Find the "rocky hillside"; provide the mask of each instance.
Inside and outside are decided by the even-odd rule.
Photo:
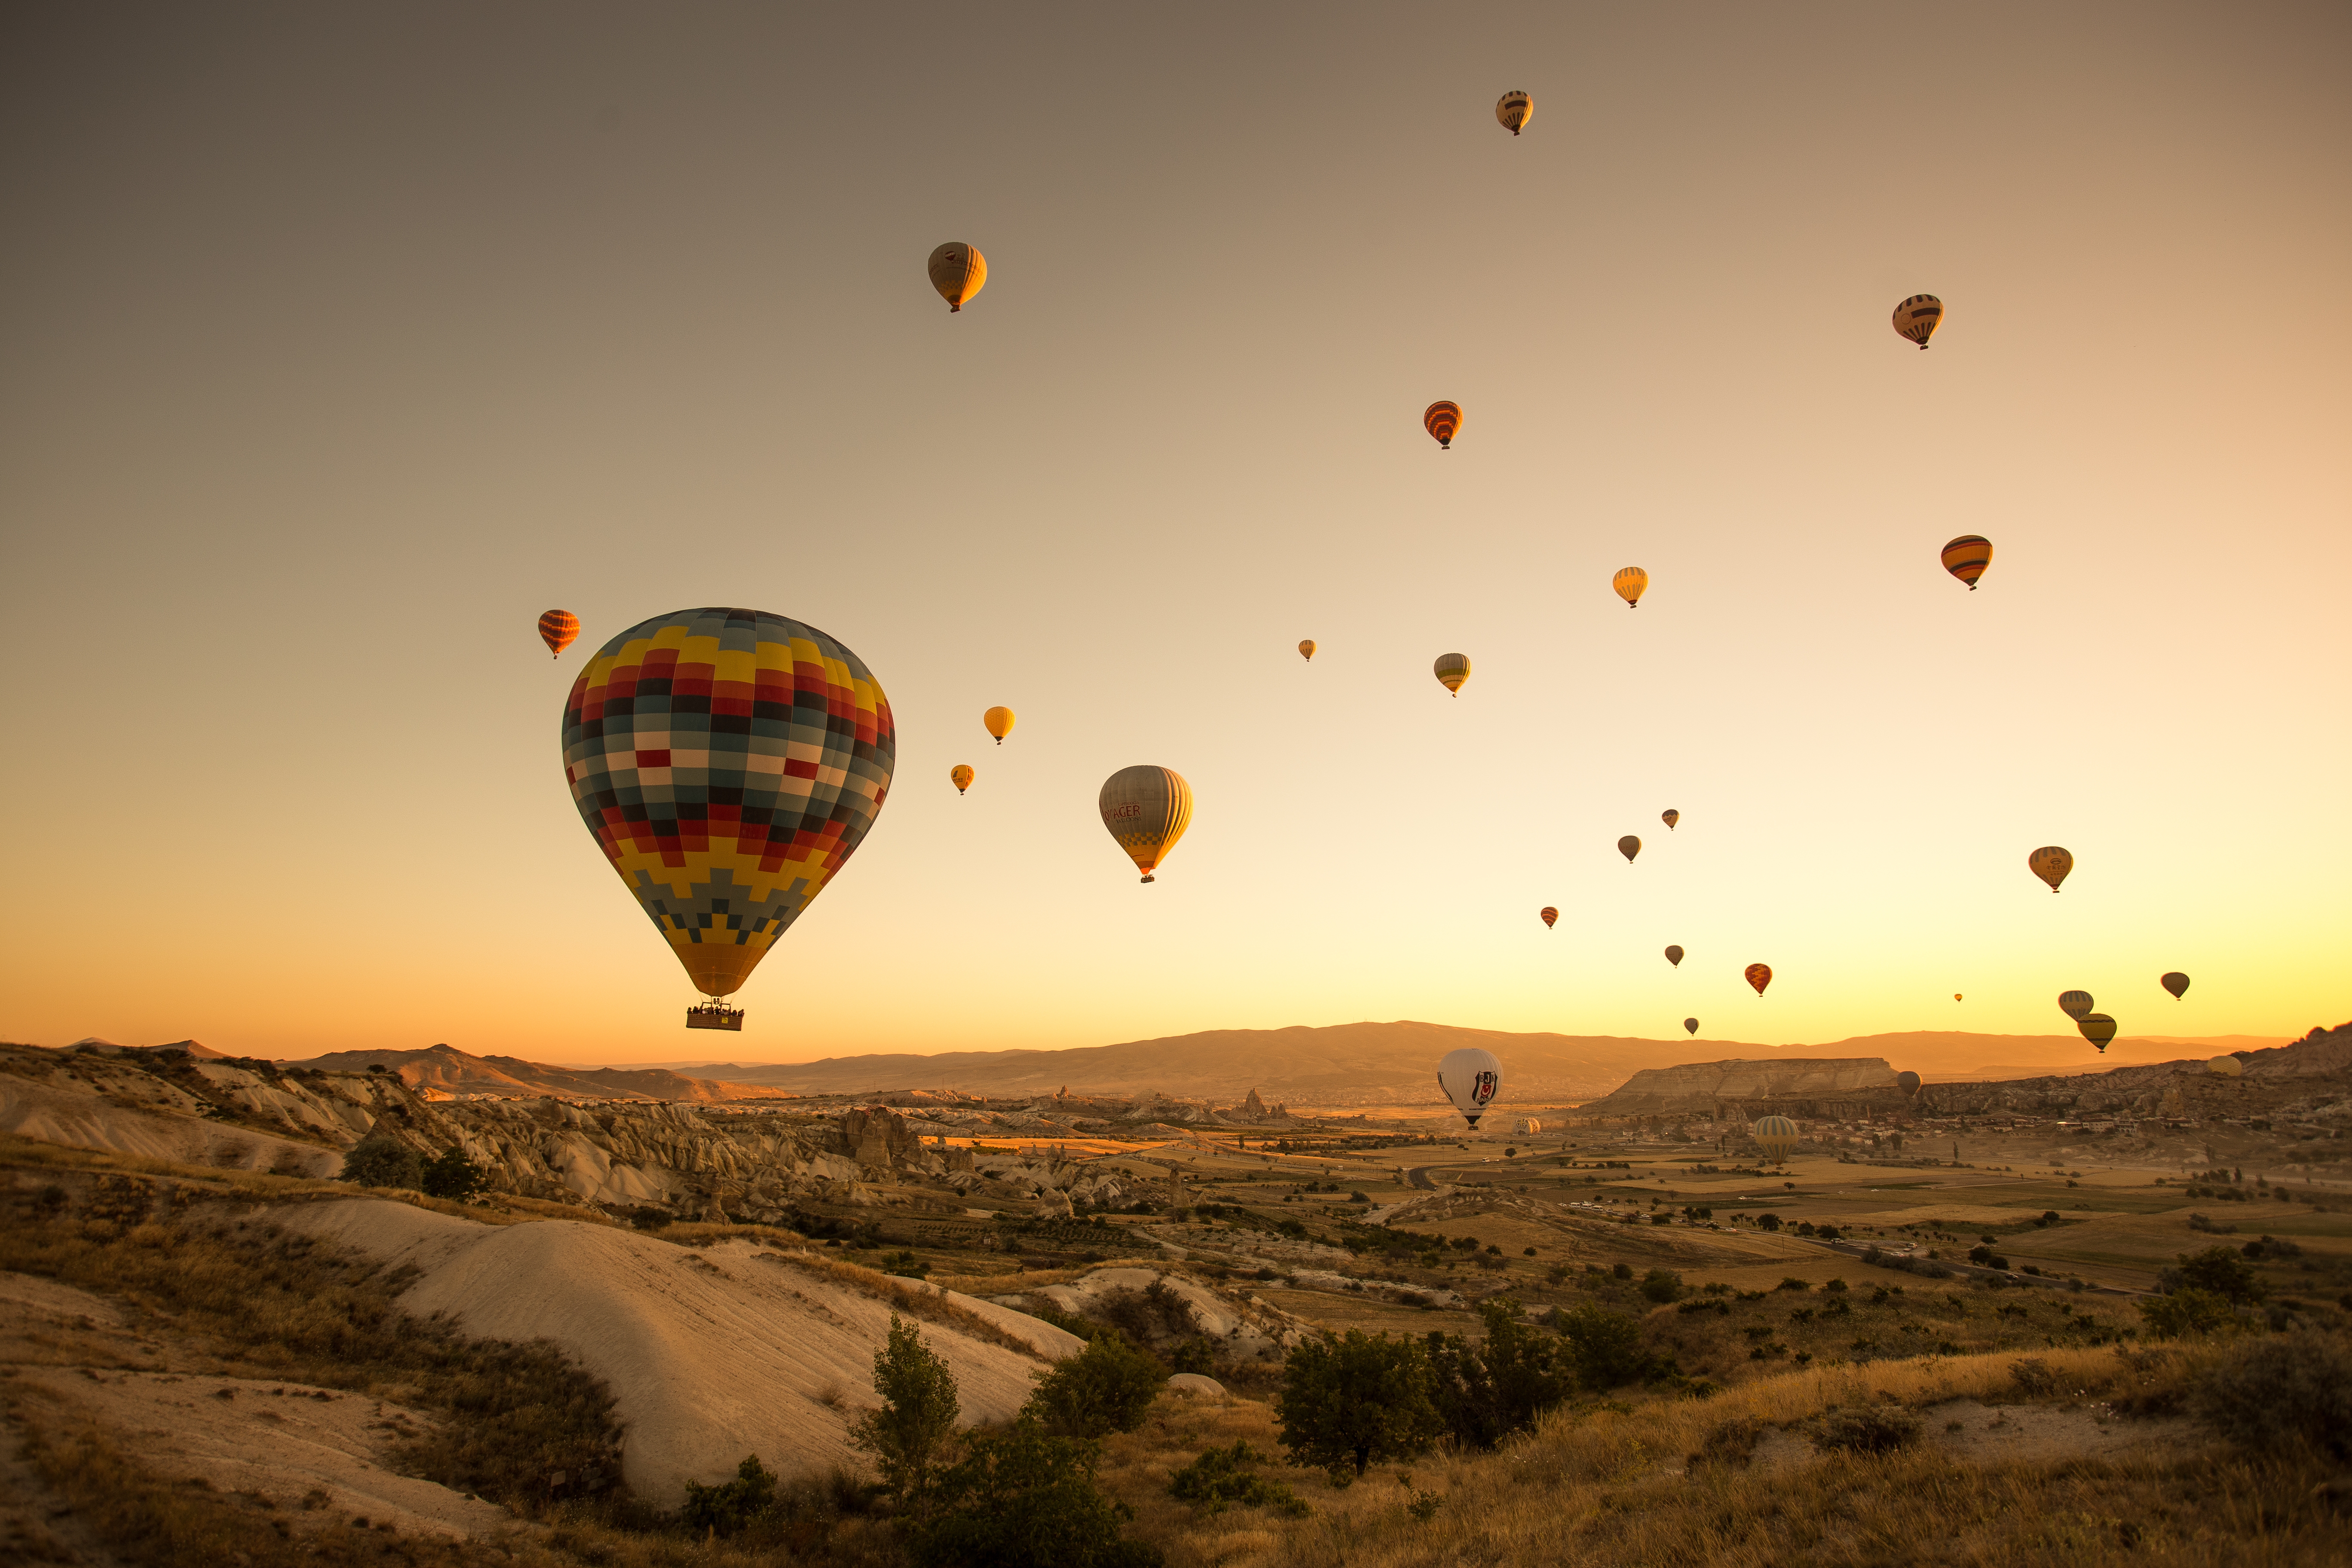
[[[1924,1115],[2030,1114],[2085,1115],[2187,1121],[2321,1122],[2339,1125],[2352,1116],[2352,1023],[2280,1047],[2229,1053],[2242,1066],[2239,1077],[2214,1072],[2206,1059],[2188,1059],[2090,1074],[2057,1076],[1998,1082],[1930,1085],[1921,1090],[1916,1109]]]
[[[1794,1116],[1839,1119],[1902,1108],[1908,1102],[1892,1067],[1881,1058],[1776,1058],[1765,1059],[1736,1059],[1643,1069],[1613,1093],[1578,1108],[1578,1117],[1677,1116],[1699,1115],[1728,1120],[1776,1112]]]
[[[477,1057],[441,1044],[422,1049],[345,1051],[278,1064],[287,1069],[355,1074],[381,1067],[432,1097],[495,1096],[552,1096],[584,1099],[645,1099],[670,1101],[715,1102],[750,1099],[791,1099],[793,1091],[773,1086],[730,1082],[690,1077],[665,1069],[566,1068],[509,1057]]]

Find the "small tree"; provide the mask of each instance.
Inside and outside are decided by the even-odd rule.
[[[919,1519],[928,1512],[933,1474],[953,1436],[960,1403],[955,1379],[945,1362],[923,1343],[916,1328],[892,1313],[887,1343],[875,1356],[873,1384],[884,1405],[862,1417],[851,1429],[851,1443],[875,1456],[886,1487]]]
[[[1580,1381],[1589,1389],[1602,1391],[1642,1379],[1653,1363],[1642,1345],[1639,1322],[1628,1314],[1618,1312],[1594,1302],[1580,1302],[1559,1312],[1557,1321]]]
[[[366,1186],[415,1190],[421,1187],[424,1163],[416,1151],[388,1134],[373,1131],[347,1154],[341,1179]]]
[[[1282,1426],[1279,1441],[1291,1451],[1291,1462],[1336,1470],[1349,1463],[1359,1476],[1373,1462],[1425,1452],[1444,1428],[1431,1397],[1432,1373],[1425,1352],[1415,1342],[1351,1330],[1342,1336],[1328,1333],[1295,1347],[1286,1359],[1282,1387],[1276,1399],[1276,1415]]]
[[[1168,1377],[1161,1364],[1114,1330],[1103,1330],[1077,1355],[1065,1360],[1042,1376],[1021,1415],[1056,1436],[1090,1439],[1138,1428]]]
[[[420,1184],[422,1191],[428,1196],[461,1201],[472,1195],[486,1184],[487,1170],[467,1158],[461,1147],[454,1147],[422,1166]]]
[[[2208,1292],[2240,1305],[2261,1301],[2267,1292],[2259,1277],[2242,1254],[2225,1246],[2216,1246],[2194,1256],[2178,1255],[2179,1268],[2165,1270],[2160,1282],[2167,1286],[2189,1288]]]
[[[2234,1326],[2235,1319],[2227,1297],[2192,1287],[2182,1287],[2169,1294],[2138,1300],[2136,1305],[2152,1333],[2160,1340],[2201,1334]]]
[[[687,1498],[679,1511],[679,1521],[690,1530],[710,1531],[721,1536],[733,1535],[773,1506],[778,1479],[761,1465],[755,1453],[740,1460],[736,1479],[708,1487],[689,1479],[686,1483]]]
[[[1157,1568],[1161,1555],[1149,1544],[1123,1541],[1118,1531],[1129,1511],[1102,1493],[1095,1480],[1096,1445],[1053,1436],[1026,1421],[1001,1433],[971,1435],[963,1458],[938,1479],[935,1516],[914,1534],[913,1557],[924,1568]]]
[[[1484,1346],[1474,1347],[1460,1337],[1433,1331],[1427,1336],[1426,1352],[1431,1368],[1433,1402],[1449,1432],[1465,1447],[1492,1447],[1511,1434],[1529,1426],[1539,1413],[1567,1399],[1575,1391],[1576,1378],[1562,1342],[1526,1322],[1517,1301],[1499,1296],[1478,1306],[1487,1333]]]

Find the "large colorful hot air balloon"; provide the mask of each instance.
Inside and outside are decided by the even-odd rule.
[[[1677,943],[1664,948],[1664,954],[1672,965],[1678,968],[1685,955],[1685,950]]]
[[[959,764],[951,768],[950,776],[961,795],[966,792],[975,777],[974,770],[968,764]]]
[[[2095,1007],[2095,999],[2091,994],[2079,990],[2069,990],[2059,994],[2057,1004],[2063,1012],[2078,1022]]]
[[[1946,570],[1973,591],[1990,563],[1993,551],[1990,542],[1981,535],[1969,534],[1957,537],[1943,546],[1940,559]]]
[[[1760,998],[1772,980],[1772,972],[1769,965],[1759,963],[1748,965],[1744,972],[1745,978]]]
[[[1695,1017],[1690,1017],[1683,1021],[1687,1034],[1695,1036],[1700,1022]]]
[[[1751,1126],[1751,1135],[1766,1155],[1776,1162],[1782,1161],[1797,1151],[1801,1134],[1796,1124],[1787,1117],[1775,1114],[1759,1118]]]
[[[1661,821],[1672,830],[1676,826],[1679,817],[1679,812],[1675,809],[1670,808],[1662,813]]]
[[[1471,675],[1471,661],[1467,656],[1458,653],[1441,655],[1433,663],[1433,671],[1436,679],[1452,693],[1458,695],[1458,691]]]
[[[1303,659],[1310,661],[1317,649],[1317,643],[1311,639],[1304,639],[1297,647]]]
[[[1496,112],[1499,123],[1517,136],[1532,117],[1532,99],[1525,91],[1515,89],[1504,93],[1496,104]]]
[[[2190,983],[2189,977],[2183,972],[2168,972],[2161,976],[2159,982],[2163,988],[2178,1000],[2182,998]]]
[[[2071,871],[2074,862],[2070,852],[2062,847],[2049,846],[2033,850],[2029,857],[2029,867],[2034,874],[2048,884],[2054,895]]]
[[[2078,1027],[2083,1036],[2102,1054],[2117,1031],[2116,1021],[2104,1013],[2090,1012],[2079,1020]]]
[[[1915,1071],[1904,1070],[1896,1075],[1897,1087],[1906,1094],[1915,1094],[1921,1086],[1922,1080],[1919,1074]]]
[[[1148,763],[1125,767],[1108,777],[1098,795],[1098,807],[1106,828],[1134,861],[1145,884],[1154,882],[1156,867],[1183,835],[1189,824],[1192,802],[1188,783],[1174,771]]]
[[[1548,929],[1554,928],[1559,913],[1558,908],[1551,906],[1545,906],[1539,911],[1539,917]]]
[[[1500,1061],[1491,1053],[1479,1047],[1461,1047],[1448,1053],[1438,1065],[1438,1081],[1442,1090],[1474,1129],[1498,1092],[1501,1079]]]
[[[950,303],[951,313],[960,312],[963,304],[972,299],[985,284],[988,270],[985,259],[976,248],[961,242],[947,242],[936,247],[928,259],[927,271],[934,289]]]
[[[1441,400],[1429,405],[1424,414],[1424,426],[1431,436],[1439,441],[1442,448],[1450,449],[1450,443],[1464,423],[1463,410],[1453,401]]]
[[[1620,852],[1630,864],[1634,861],[1642,847],[1641,840],[1636,836],[1627,835],[1617,840],[1617,847]]]
[[[2232,1078],[2242,1077],[2243,1064],[2236,1056],[2224,1054],[2209,1059],[2207,1065],[2209,1072],[2216,1075]]]
[[[986,710],[983,715],[983,726],[1000,746],[1014,727],[1016,721],[1015,712],[1007,707],[996,706]]]
[[[740,1010],[720,1006],[856,850],[884,805],[895,763],[896,728],[888,700],[862,660],[820,630],[782,616],[748,609],[709,607],[654,617],[616,635],[590,660],[567,696],[562,729],[566,777],[583,821],[700,991],[713,1002],[690,1013],[689,1026],[740,1028]]]
[[[551,657],[558,658],[576,637],[580,629],[577,618],[570,611],[552,609],[543,613],[538,619],[539,633],[551,650]]]
[[[1637,608],[1639,600],[1646,589],[1648,579],[1645,570],[1635,565],[1619,569],[1612,577],[1612,585],[1615,592],[1625,600],[1629,608]]]
[[[1898,304],[1893,314],[1893,327],[1902,336],[1925,350],[1940,322],[1944,306],[1936,296],[1922,294],[1909,297]]]

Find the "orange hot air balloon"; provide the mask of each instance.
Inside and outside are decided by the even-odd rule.
[[[1772,970],[1767,965],[1759,963],[1748,965],[1744,973],[1746,979],[1760,998],[1772,979]]]
[[[1989,540],[1980,535],[1969,534],[1954,538],[1943,547],[1940,559],[1946,570],[1974,592],[1993,554],[1993,547]]]
[[[1645,570],[1636,566],[1630,566],[1620,570],[1612,576],[1612,584],[1615,592],[1625,600],[1630,609],[1638,607],[1638,602],[1646,589],[1648,579]]]
[[[577,637],[580,627],[577,617],[566,610],[553,609],[543,613],[538,619],[539,633],[551,650],[551,657],[559,657]]]
[[[1893,313],[1893,329],[1924,352],[1928,346],[1928,341],[1939,324],[1945,310],[1940,300],[1931,295],[1922,294],[1906,298],[1896,306]]]
[[[1450,449],[1450,443],[1464,423],[1463,412],[1459,405],[1451,401],[1441,400],[1429,405],[1424,414],[1424,426],[1431,436],[1439,441],[1442,448]]]
[[[1539,917],[1548,929],[1553,928],[1558,918],[1559,912],[1556,907],[1547,906],[1539,910]]]
[[[1297,647],[1303,659],[1310,661],[1317,650],[1317,645],[1313,639],[1304,639]]]
[[[1496,112],[1499,123],[1517,136],[1532,117],[1532,103],[1530,96],[1523,90],[1513,89],[1505,93],[1497,102]]]
[[[985,284],[988,270],[985,259],[976,248],[960,242],[947,242],[935,248],[927,261],[927,273],[935,289],[950,305],[951,313],[960,313],[962,304],[972,299]]]
[[[984,726],[1000,746],[1014,726],[1016,720],[1013,711],[1007,707],[998,706],[988,709],[983,715]]]
[[[1661,821],[1672,830],[1675,827],[1679,818],[1679,811],[1671,808],[1662,813]]]
[[[1954,994],[1954,999],[1956,1003],[1963,1001],[1963,997],[1962,994]]]
[[[1458,696],[1458,691],[1471,675],[1471,662],[1467,656],[1458,653],[1451,653],[1438,657],[1433,666],[1435,678],[1453,694]]]
[[[2074,863],[2072,854],[2063,847],[2049,846],[2033,850],[2029,857],[2029,867],[2034,874],[2048,884],[2054,894],[2059,891],[2060,886],[2070,873]]]
[[[1634,860],[1642,847],[1641,841],[1637,837],[1629,835],[1617,841],[1617,847],[1630,864]]]
[[[950,777],[961,795],[966,791],[975,777],[974,770],[969,765],[960,764],[951,768]]]

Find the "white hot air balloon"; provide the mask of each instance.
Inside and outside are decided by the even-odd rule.
[[[1443,1091],[1473,1128],[1499,1091],[1501,1078],[1500,1063],[1493,1054],[1480,1047],[1463,1047],[1448,1053],[1438,1065],[1438,1081]]]

